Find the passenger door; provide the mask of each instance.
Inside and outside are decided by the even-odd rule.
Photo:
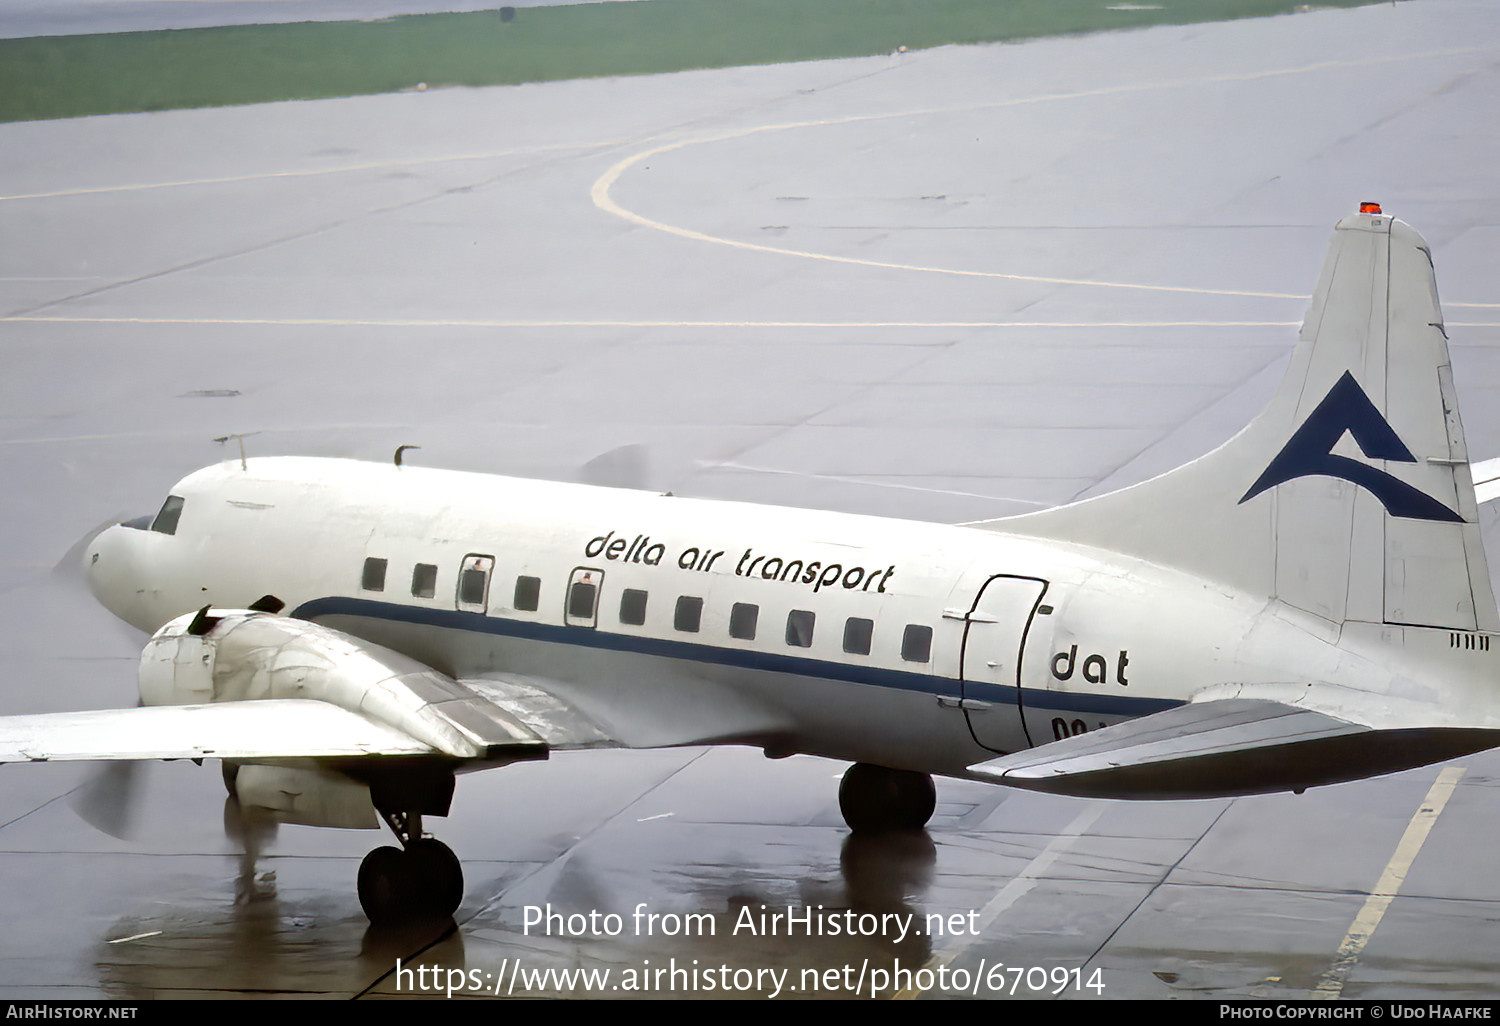
[[[961,660],[961,703],[975,740],[984,747],[1004,753],[1029,747],[1021,719],[1024,659],[1027,643],[1039,611],[1050,612],[1041,602],[1050,584],[1045,579],[997,573],[987,579],[965,617]]]

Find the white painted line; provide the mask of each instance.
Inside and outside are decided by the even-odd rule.
[[[157,930],[110,940],[106,943],[113,944],[119,944],[161,935],[163,931]]]
[[[922,968],[934,970],[955,960],[971,944],[985,934],[999,916],[1032,890],[1057,859],[1104,814],[1109,805],[1102,802],[1093,802],[1077,816],[1013,879],[986,904],[975,919],[975,929],[971,935],[956,936],[932,954]],[[908,1000],[917,998],[924,991],[920,988],[909,987],[892,995],[892,1000]]]
[[[227,184],[283,178],[291,179],[442,164],[481,161],[529,154],[568,150],[604,149],[624,144],[622,140],[607,140],[603,142],[521,147],[476,153],[443,155],[425,158],[409,158],[294,170],[267,171],[228,176],[81,187],[42,192],[0,195],[0,202],[59,198],[114,193],[126,193],[206,185]]]
[[[1212,289],[1178,286],[1138,284],[964,269],[881,261],[751,243],[713,235],[651,219],[622,207],[612,199],[610,191],[620,176],[635,164],[660,154],[699,143],[720,141],[767,131],[866,120],[871,118],[851,118],[828,121],[766,126],[723,135],[679,142],[640,152],[617,163],[596,180],[591,190],[592,201],[601,210],[635,224],[693,241],[706,242],[749,251],[876,268],[1047,284],[1084,286],[1161,292],[1244,296],[1305,301],[1307,295]],[[908,115],[882,115],[888,117]]]
[[[959,269],[872,260],[765,245],[720,237],[659,221],[620,206],[610,193],[625,171],[652,157],[698,145],[746,138],[755,134],[970,111],[991,110],[1050,102],[1186,88],[1200,88],[1206,84],[1246,82],[1328,70],[1451,57],[1460,54],[1487,52],[1493,48],[1489,45],[1410,54],[1398,54],[1354,60],[1329,60],[1296,67],[1037,95],[1008,100],[764,125],[660,144],[624,158],[606,170],[591,186],[591,199],[598,209],[634,224],[693,241],[706,242],[749,251],[878,268],[1038,283],[1158,292],[1236,296],[1305,301],[1307,295],[1081,279]]]
[[[213,317],[16,315],[0,317],[0,323],[102,324],[353,327],[429,327],[538,329],[551,328],[722,328],[773,329],[971,329],[1006,328],[1038,329],[1127,328],[1297,328],[1301,321],[1268,320],[1019,321],[823,321],[589,320],[345,318],[252,317],[241,318]],[[1480,328],[1500,328],[1500,322],[1449,322],[1447,327]]]
[[[1250,327],[1283,328],[1300,326],[1300,321],[974,321],[769,321],[608,320],[428,319],[252,318],[134,317],[19,315],[0,318],[0,323],[112,324],[355,327],[563,328],[698,328],[901,329],[924,328],[953,329],[995,328],[1113,328]]]
[[[1348,975],[1358,960],[1404,881],[1411,866],[1465,771],[1463,767],[1446,767],[1439,775],[1410,821],[1381,877],[1356,916],[1338,950],[1335,960],[1310,995],[1314,999],[1339,999]]]

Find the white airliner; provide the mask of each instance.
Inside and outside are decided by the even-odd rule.
[[[1096,499],[1004,520],[949,526],[333,459],[265,458],[211,466],[177,483],[156,516],[106,529],[85,556],[91,589],[114,614],[153,635],[140,661],[140,708],[0,719],[0,760],[218,758],[240,803],[274,810],[285,821],[339,827],[390,827],[403,845],[374,850],[359,869],[359,899],[372,920],[454,912],[463,896],[462,870],[449,848],[423,834],[423,817],[447,814],[456,774],[587,746],[756,745],[772,757],[808,752],[852,762],[839,794],[852,829],[921,828],[934,809],[933,773],[1082,796],[1188,798],[1289,790],[1400,770],[1500,745],[1496,616],[1428,247],[1417,233],[1370,203],[1338,225],[1288,373],[1267,411],[1221,449],[1165,475]]]

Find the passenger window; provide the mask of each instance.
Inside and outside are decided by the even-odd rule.
[[[417,564],[414,569],[412,580],[411,592],[414,597],[432,598],[435,594],[437,575],[437,566],[430,564]]]
[[[674,628],[679,631],[697,633],[700,629],[703,601],[702,597],[682,596],[677,599],[674,616]]]
[[[904,632],[901,655],[904,661],[926,663],[930,658],[932,636],[933,632],[931,626],[915,625],[907,625]]]
[[[595,613],[595,605],[597,597],[597,585],[591,582],[575,581],[569,589],[568,604],[568,616],[577,618],[592,619]]]
[[[519,611],[536,611],[539,607],[540,579],[532,576],[519,576],[517,579],[513,603],[514,608]]]
[[[382,592],[384,588],[387,566],[387,560],[382,558],[369,557],[364,562],[361,585],[363,590],[377,592]]]
[[[758,619],[758,605],[743,603],[735,603],[732,608],[729,624],[729,632],[731,637],[743,640],[754,640],[756,636]]]
[[[843,649],[845,653],[864,655],[870,654],[873,625],[873,621],[865,618],[852,617],[847,619],[844,632]]]
[[[802,610],[792,610],[788,616],[786,631],[786,644],[796,647],[810,647],[812,643],[815,617],[814,612]]]
[[[176,496],[168,495],[151,525],[151,530],[170,535],[175,534],[184,504],[184,498]]]
[[[644,624],[647,605],[648,594],[645,590],[633,589],[625,589],[622,594],[619,613],[619,620],[623,624],[640,626]]]

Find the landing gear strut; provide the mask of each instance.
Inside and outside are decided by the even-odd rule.
[[[842,779],[839,791],[840,808],[846,822],[854,831],[863,832],[918,830],[925,826],[935,809],[936,791],[931,777],[922,773],[891,769],[870,764],[856,763],[847,770]]]
[[[457,910],[463,895],[463,877],[460,863],[450,848],[436,839],[422,836],[420,814],[388,813],[380,813],[404,847],[383,846],[369,853],[362,862],[358,874],[358,894],[362,908],[372,923],[385,924],[424,918],[446,918]]]

